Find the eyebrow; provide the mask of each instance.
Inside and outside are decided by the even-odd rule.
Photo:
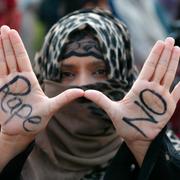
[[[73,68],[75,66],[72,64],[66,64],[62,63],[62,67],[69,68]]]
[[[100,61],[94,61],[89,64],[96,65],[101,65],[105,66],[105,61],[104,63],[101,59]]]
[[[100,60],[96,61],[93,61],[88,64],[94,66],[99,66],[99,65],[103,66],[107,66],[104,64],[106,63],[101,60],[99,61]],[[77,65],[75,64],[77,63],[71,64],[64,62],[62,62],[62,67],[66,67],[64,68],[68,67],[66,68],[71,68]]]

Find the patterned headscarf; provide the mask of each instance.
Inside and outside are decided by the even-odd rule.
[[[37,54],[35,58],[36,65],[35,66],[35,70],[39,80],[42,82],[45,79],[56,81],[60,81],[61,73],[61,65],[60,58],[64,45],[69,42],[69,37],[72,32],[78,30],[80,31],[84,29],[88,26],[94,30],[94,35],[98,40],[100,44],[100,48],[102,49],[103,57],[108,69],[108,80],[116,81],[113,83],[115,86],[120,85],[120,90],[124,90],[124,93],[128,91],[131,86],[136,78],[136,74],[135,69],[133,62],[133,58],[129,34],[125,26],[120,21],[115,18],[108,12],[102,11],[98,9],[93,10],[84,10],[76,11],[68,15],[61,19],[54,25],[46,36],[45,41],[40,53]]]
[[[110,13],[95,9],[96,10],[82,10],[71,13],[60,20],[51,28],[45,39],[44,45],[36,57],[36,64],[35,69],[39,80],[44,86],[45,93],[51,97],[60,93],[64,88],[61,84],[61,64],[64,58],[74,55],[97,56],[100,60],[104,61],[107,67],[107,80],[97,83],[84,86],[80,88],[87,89],[91,88],[101,91],[114,100],[120,100],[128,91],[132,85],[136,77],[136,72],[133,63],[132,51],[131,49],[129,35],[125,26],[111,15]],[[25,166],[23,172],[25,180],[34,179],[39,179],[84,180],[100,180],[103,176],[107,167],[117,151],[122,141],[116,133],[111,122],[106,113],[99,108],[92,102],[86,101],[83,98],[69,104],[54,115],[48,125],[45,131],[40,134],[36,140],[36,145]],[[77,33],[84,38],[72,39],[72,34]],[[86,50],[88,43],[92,45]]]

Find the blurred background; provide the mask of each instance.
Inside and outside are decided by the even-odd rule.
[[[5,24],[15,29],[20,33],[32,63],[34,64],[33,60],[35,52],[39,50],[43,42],[44,37],[46,33],[57,20],[65,15],[75,10],[83,8],[92,8],[97,7],[111,11],[113,15],[126,24],[130,32],[133,49],[134,49],[135,63],[140,70],[152,47],[156,41],[160,39],[164,40],[168,36],[174,37],[176,41],[176,45],[180,45],[180,0],[70,0],[0,0],[0,26]],[[179,101],[176,111],[172,117],[170,125],[180,138],[180,103]],[[174,85],[180,80],[180,66],[178,70]]]

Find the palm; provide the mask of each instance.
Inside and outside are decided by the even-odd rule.
[[[19,136],[24,139],[28,139],[30,136],[35,137],[36,134],[45,128],[51,116],[64,105],[76,98],[83,96],[83,91],[79,89],[71,89],[67,90],[61,94],[53,98],[48,98],[43,92],[40,86],[32,69],[28,56],[21,40],[18,34],[15,30],[10,30],[7,26],[1,27],[0,46],[0,61],[1,65],[0,78],[0,105],[1,109],[0,114],[1,135],[10,137],[11,142],[15,136]]]
[[[118,117],[122,117],[122,121],[118,126],[125,127],[120,129],[127,129],[123,134],[124,137],[130,136],[136,139],[148,138],[149,139],[154,139],[161,130],[167,123],[172,115],[175,109],[176,104],[168,90],[161,86],[157,83],[141,80],[137,80],[136,82],[128,94],[118,104],[118,109],[121,109],[117,114],[116,119],[114,116],[114,122],[117,122],[119,120]]]
[[[1,120],[1,130],[9,134],[16,134],[22,132],[22,133],[29,132],[36,133],[46,126],[47,123],[51,114],[49,112],[50,110],[48,106],[48,98],[44,94],[38,84],[33,72],[28,72],[24,73],[16,73],[1,79],[0,99],[1,99],[0,103],[2,111],[0,112]],[[36,115],[41,113],[41,116]]]
[[[170,94],[169,90],[174,78],[177,67],[180,54],[180,50],[179,47],[174,47],[174,42],[171,38],[167,38],[165,42],[157,42],[153,48],[147,60],[144,65],[142,70],[138,78],[131,89],[128,93],[121,101],[115,102],[111,100],[101,93],[97,91],[89,90],[85,92],[85,97],[95,102],[107,112],[116,128],[117,131],[121,137],[128,141],[137,140],[150,140],[154,139],[157,135],[167,123],[172,115],[175,109],[175,107],[180,97],[180,82]]]

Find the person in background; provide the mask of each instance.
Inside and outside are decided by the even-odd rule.
[[[34,60],[35,52],[40,48],[38,47],[42,44],[42,40],[44,37],[44,30],[42,30],[44,27],[41,28],[40,24],[38,22],[37,15],[37,11],[39,3],[40,0],[22,0],[24,1],[19,1],[18,6],[22,13],[22,21],[21,25],[20,34],[22,38],[24,44],[28,53],[29,57],[31,60],[32,65],[34,65],[33,58]]]
[[[138,69],[141,69],[145,59],[149,53],[155,42],[159,39],[164,39],[168,34],[166,30],[161,23],[159,17],[156,12],[154,1],[148,1],[140,0],[136,1],[132,0],[109,0],[109,3],[112,11],[115,16],[123,21],[127,26],[130,32],[132,40],[132,44],[134,51],[135,58],[135,62],[138,67]]]
[[[76,10],[85,8],[87,9],[98,8],[106,10],[110,10],[110,6],[109,5],[108,0],[72,0],[74,1],[68,0],[53,0],[55,1],[47,0],[42,0],[40,3],[37,14],[39,19],[44,23],[46,28],[46,32],[48,32],[48,31],[59,19],[68,14]]]
[[[17,1],[15,0],[1,0],[0,3],[0,26],[5,25],[7,25],[11,28],[15,29],[19,32],[20,31],[21,23],[21,19],[22,19],[20,10],[18,9],[17,8]]]
[[[44,23],[46,30],[47,33],[49,30],[59,19],[60,18],[64,16],[69,13],[74,11],[80,9],[80,0],[72,0],[74,1],[68,0],[42,0],[39,5],[38,11],[37,15],[41,22]]]
[[[166,29],[168,33],[172,33],[172,31],[174,31],[175,26],[177,26],[178,25],[178,21],[180,18],[180,11],[179,13],[180,4],[179,0],[155,0],[154,3],[155,1],[155,6],[157,13],[159,16],[162,23]],[[176,24],[177,22],[177,25]]]
[[[98,8],[106,10],[110,10],[109,3],[108,5],[108,0],[80,0],[81,4],[80,3],[82,9],[83,8]]]

